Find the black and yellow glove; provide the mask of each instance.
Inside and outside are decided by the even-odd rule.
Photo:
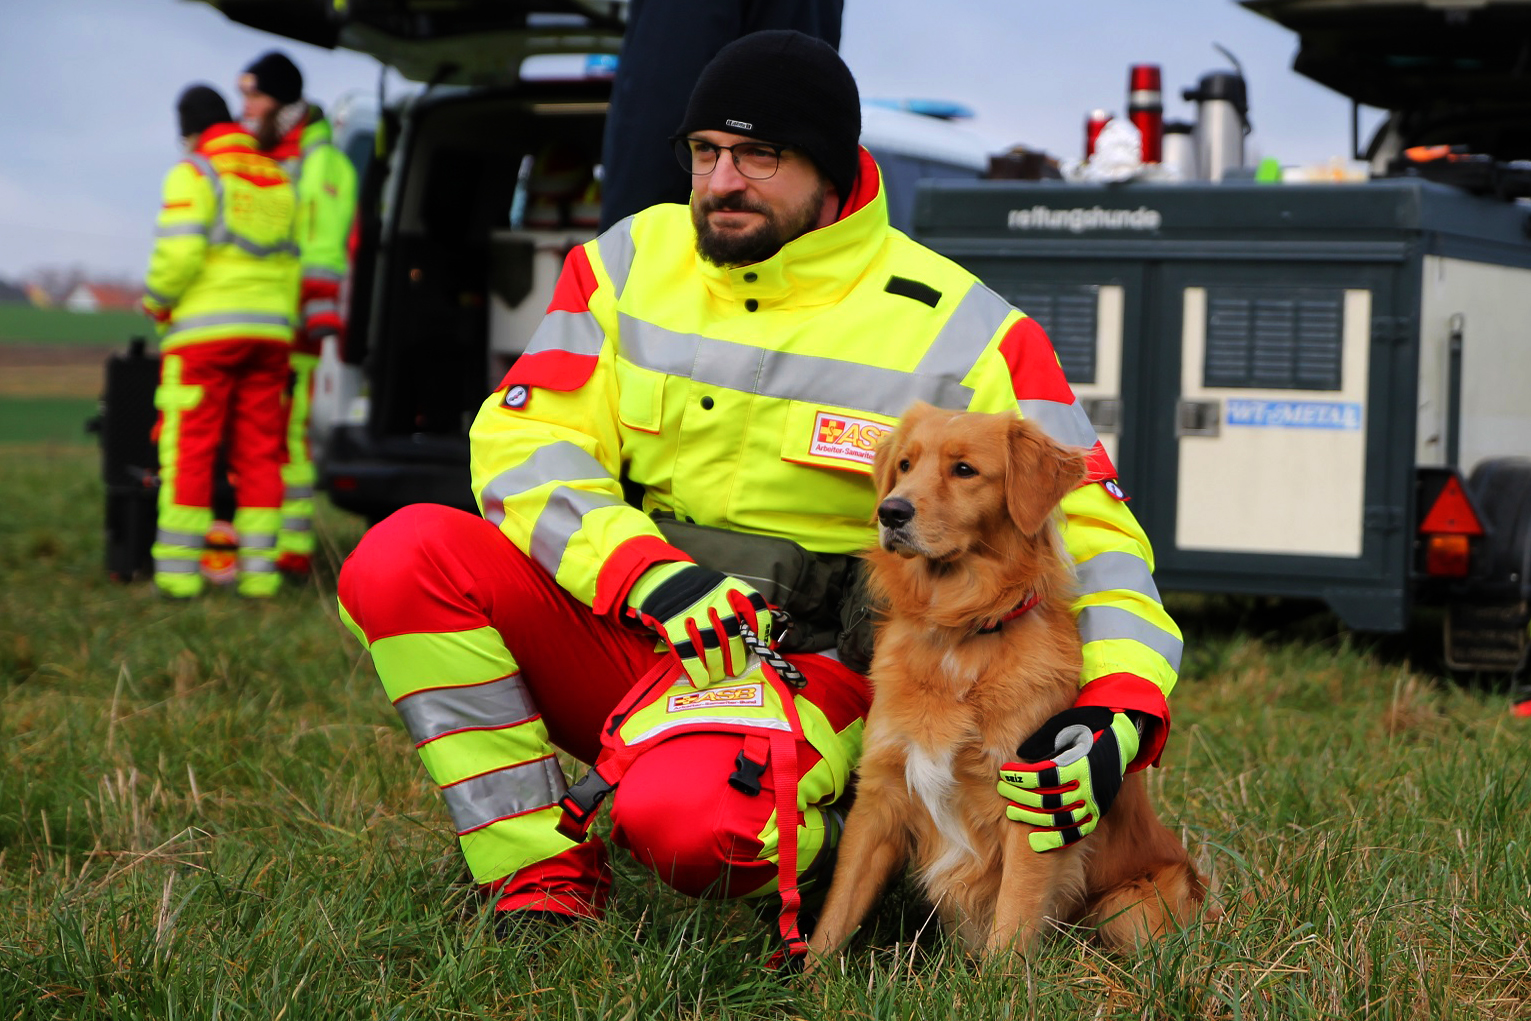
[[[997,791],[1011,803],[1006,809],[1007,818],[1037,827],[1028,837],[1033,851],[1045,852],[1073,845],[1094,830],[1117,796],[1128,767],[1138,753],[1141,738],[1132,718],[1103,707],[1074,707],[1056,715],[1018,748],[1016,761],[1002,765]]]
[[[657,633],[676,654],[694,686],[700,688],[742,673],[748,654],[740,631],[742,621],[764,645],[769,643],[772,621],[765,599],[747,583],[692,563],[666,562],[650,568],[642,574],[627,595],[628,611]]]

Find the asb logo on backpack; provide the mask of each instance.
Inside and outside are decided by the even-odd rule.
[[[745,706],[758,707],[764,704],[762,686],[759,682],[676,694],[668,698],[667,709],[671,713],[689,710],[730,706]]]

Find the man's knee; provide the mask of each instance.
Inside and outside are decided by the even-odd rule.
[[[762,847],[759,837],[776,805],[768,790],[752,798],[727,784],[742,738],[729,734],[693,734],[670,739],[642,753],[629,767],[612,799],[612,839],[673,888],[692,897],[740,897],[768,883],[776,874],[776,865],[760,857]]]
[[[447,506],[424,503],[405,506],[369,529],[342,565],[337,584],[339,603],[370,639],[402,630],[448,630],[479,626],[463,614],[465,595],[473,581],[466,567],[475,557],[465,546],[498,547],[501,552],[511,548],[497,530],[482,518]]]

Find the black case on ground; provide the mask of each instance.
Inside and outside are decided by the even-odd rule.
[[[151,548],[157,524],[158,452],[150,437],[155,421],[154,395],[159,376],[160,357],[147,352],[144,338],[133,338],[126,352],[113,352],[106,360],[98,423],[103,481],[105,485],[105,555],[107,571],[113,579],[125,582],[152,574]]]

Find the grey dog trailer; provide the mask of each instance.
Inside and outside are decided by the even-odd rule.
[[[1046,327],[1071,382],[1115,461],[1132,505],[1153,543],[1161,589],[1322,599],[1353,629],[1385,632],[1405,629],[1417,604],[1445,605],[1447,662],[1463,669],[1508,670],[1524,649],[1531,564],[1531,243],[1527,207],[1413,177],[1344,184],[949,182],[926,184],[917,198],[915,236],[972,271]]]

